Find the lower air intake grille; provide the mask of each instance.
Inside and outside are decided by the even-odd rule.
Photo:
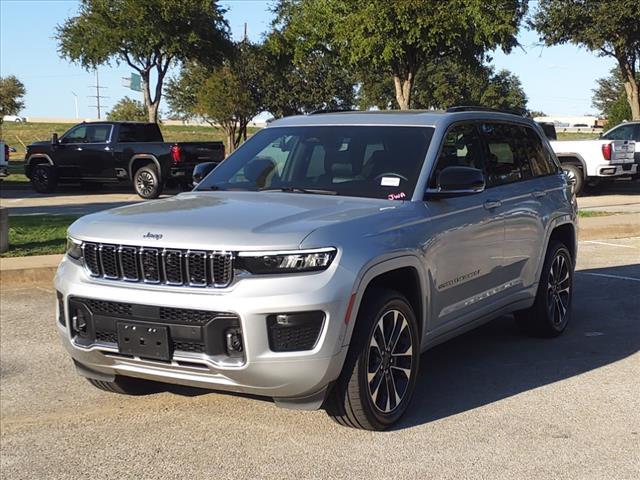
[[[325,317],[323,312],[304,312],[300,313],[273,315],[268,315],[267,320],[268,335],[270,350],[278,352],[310,350],[314,348],[321,332]]]

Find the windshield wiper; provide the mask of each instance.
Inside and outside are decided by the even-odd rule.
[[[319,194],[324,195],[336,195],[340,194],[334,190],[309,188],[293,187],[271,187],[267,188],[263,188],[258,190],[263,192],[276,191],[291,193]]]

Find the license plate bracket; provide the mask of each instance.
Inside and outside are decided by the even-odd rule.
[[[118,351],[122,354],[137,356],[143,358],[154,359],[168,361],[171,359],[171,352],[169,332],[168,327],[145,323],[119,321],[117,324]]]

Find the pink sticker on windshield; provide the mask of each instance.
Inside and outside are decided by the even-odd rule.
[[[391,200],[398,200],[406,198],[406,194],[403,192],[399,192],[401,193],[393,193],[388,195],[388,199]]]

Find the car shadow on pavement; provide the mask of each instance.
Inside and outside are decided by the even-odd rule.
[[[416,389],[412,404],[395,429],[408,428],[457,414],[596,369],[623,359],[640,351],[640,264],[633,265],[577,271],[574,280],[573,312],[571,322],[563,335],[553,339],[532,338],[521,332],[511,316],[501,317],[475,330],[442,344],[423,354]]]

